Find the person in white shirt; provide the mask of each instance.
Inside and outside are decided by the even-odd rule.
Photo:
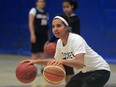
[[[57,43],[56,52],[54,58],[56,59],[52,59],[34,60],[24,60],[26,61],[30,61],[29,65],[30,64],[38,64],[47,65],[45,64],[52,65],[57,65],[61,64],[76,68],[80,71],[80,72],[73,76],[68,83],[67,83],[65,87],[103,87],[109,79],[110,75],[110,69],[109,65],[102,57],[89,47],[85,40],[80,36],[76,34],[70,33],[69,30],[69,25],[67,19],[68,18],[63,15],[59,15],[55,16],[52,22],[52,26],[53,28],[52,30],[54,35],[59,39]]]
[[[40,59],[44,59],[45,58],[44,53],[44,45],[49,38],[49,28],[48,21],[49,17],[48,14],[45,9],[45,4],[46,4],[45,0],[34,0],[36,1],[35,4],[36,2],[36,7],[32,8],[29,12],[29,25],[30,37],[31,47],[32,59],[34,59],[34,60],[38,58],[38,54],[40,54]]]
[[[29,12],[29,20],[28,24],[29,23],[30,38],[31,48],[30,46],[31,50],[31,59],[35,60],[38,59],[38,53],[39,55],[39,59],[44,59],[45,57],[44,49],[44,45],[49,38],[49,28],[48,21],[49,17],[47,11],[45,9],[46,1],[44,0],[35,0],[35,4],[36,6],[32,8],[31,9]],[[38,70],[37,74],[38,72],[37,76],[36,80],[34,80],[33,85],[32,83],[32,87],[37,87],[37,83],[39,82],[35,81],[38,80],[37,78],[38,78],[38,76],[42,74],[43,70],[44,67],[40,65],[36,65],[35,63],[36,68],[38,69],[37,72]]]

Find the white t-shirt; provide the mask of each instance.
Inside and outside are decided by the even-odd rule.
[[[91,71],[100,70],[106,70],[110,71],[110,68],[108,63],[99,55],[93,50],[89,47],[85,40],[80,36],[76,34],[70,33],[68,38],[67,43],[64,47],[60,38],[59,40],[58,40],[56,48],[56,52],[54,58],[59,59],[64,59],[64,58],[68,60],[72,60],[76,58],[74,56],[81,53],[84,53],[84,63],[85,67],[80,69],[79,70],[83,72],[83,73]]]

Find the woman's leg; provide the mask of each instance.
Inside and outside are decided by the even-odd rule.
[[[66,85],[65,87],[82,87],[83,83],[83,77],[84,77],[81,72],[73,76],[70,80]]]
[[[109,79],[110,75],[110,72],[105,70],[100,70],[96,71],[94,71],[94,72],[90,74],[92,75],[88,75],[85,79],[84,83],[82,87],[103,87]]]

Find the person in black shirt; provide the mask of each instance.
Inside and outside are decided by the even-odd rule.
[[[80,21],[79,17],[75,14],[72,12],[77,9],[78,9],[78,2],[74,0],[63,0],[62,5],[63,10],[65,14],[68,18],[69,19],[68,22],[69,20],[70,32],[72,32],[80,35]],[[57,39],[54,35],[49,41],[50,42],[55,42]]]
[[[32,59],[37,59],[37,56],[39,52],[40,54],[40,59],[43,59],[44,57],[44,45],[46,41],[47,41],[49,36],[48,34],[49,30],[48,21],[48,13],[44,10],[45,4],[45,0],[36,0],[36,7],[31,9],[29,13],[29,25],[30,35],[31,45]]]
[[[63,0],[62,6],[63,8],[63,10],[65,14],[68,18],[69,19],[68,22],[69,20],[69,25],[71,28],[71,32],[75,33],[80,35],[80,22],[79,17],[75,14],[73,13],[73,9],[74,10],[78,9],[78,3],[74,0]]]

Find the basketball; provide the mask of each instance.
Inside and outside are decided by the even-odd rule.
[[[56,43],[52,42],[45,44],[44,50],[46,54],[53,57],[55,54],[56,47]]]
[[[27,60],[26,62],[19,64],[16,69],[16,76],[19,81],[23,83],[28,83],[32,82],[35,78],[37,74],[37,70],[35,66],[33,64],[29,65]]]
[[[56,66],[50,65],[48,67],[47,65],[44,69],[43,74],[44,79],[49,83],[53,84],[57,84],[61,83],[64,79],[66,75],[65,70],[63,66],[63,65]]]

